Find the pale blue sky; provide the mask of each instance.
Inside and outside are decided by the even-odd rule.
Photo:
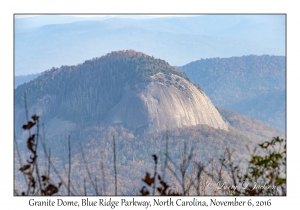
[[[84,14],[82,15],[60,15],[63,16],[70,16],[86,18],[103,17],[116,17],[121,15],[90,15]],[[179,16],[177,15],[166,15],[156,14],[158,15],[154,14],[156,15],[135,15],[137,16],[145,18],[159,18],[166,17]],[[15,18],[25,18],[37,16],[43,16],[41,15],[15,15]],[[134,15],[132,14],[127,14],[131,17]],[[190,15],[179,15],[182,16],[192,16]],[[124,14],[120,14],[123,15],[121,16],[125,18]],[[45,15],[47,15],[46,13]],[[59,15],[58,13],[57,15]]]

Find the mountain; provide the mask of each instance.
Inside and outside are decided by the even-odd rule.
[[[177,68],[185,72],[192,81],[201,85],[206,94],[210,97],[213,103],[217,106],[223,107],[254,118],[285,131],[286,107],[286,60],[285,56],[277,56],[263,55],[261,56],[252,55],[237,57],[201,59]]]
[[[157,131],[163,128],[180,128],[185,126],[189,126],[201,124],[205,124],[215,128],[218,128],[228,130],[228,127],[204,92],[199,90],[191,83],[182,77],[175,75],[168,75],[159,72],[151,77],[151,82],[147,84],[139,90],[130,90],[126,89],[121,101],[113,107],[108,113],[105,120],[111,124],[118,123],[122,123],[126,128],[137,129],[145,128],[150,131]]]
[[[96,125],[100,123],[104,123],[110,125],[117,124],[121,124],[126,128],[133,130],[137,130],[150,132],[157,131],[167,128],[176,128],[201,124],[205,124],[215,128],[228,130],[228,127],[210,100],[203,91],[189,81],[189,79],[181,72],[164,61],[132,50],[112,52],[102,57],[86,61],[82,64],[75,66],[65,66],[47,71],[34,80],[19,86],[15,91],[15,106],[17,110],[22,110],[24,102],[24,93],[26,93],[28,107],[37,112],[36,114],[41,115],[47,120],[51,121],[55,118],[81,125]]]
[[[68,163],[68,137],[72,148],[71,159],[71,166],[72,170],[71,179],[78,195],[94,193],[92,184],[86,181],[88,176],[97,178],[99,186],[107,185],[104,194],[109,195],[114,194],[114,153],[118,177],[118,194],[127,195],[133,195],[141,189],[142,185],[140,181],[145,173],[153,170],[153,162],[152,155],[157,154],[159,161],[157,167],[158,172],[163,172],[166,148],[168,147],[168,154],[173,163],[181,163],[182,157],[188,151],[194,152],[194,165],[197,160],[207,164],[213,158],[217,160],[222,157],[226,148],[237,151],[234,157],[242,163],[251,154],[247,152],[246,145],[251,149],[258,144],[277,136],[284,137],[284,133],[259,121],[220,107],[216,108],[199,85],[193,84],[185,74],[163,60],[132,50],[125,51],[115,51],[74,66],[64,66],[46,71],[33,80],[18,86],[15,90],[14,97],[15,137],[20,148],[19,152],[23,158],[28,156],[27,145],[28,132],[21,129],[26,122],[26,105],[29,117],[35,114],[40,115],[39,140],[41,146],[45,146],[46,151],[51,150],[51,161],[61,177],[67,177],[66,167]],[[17,189],[26,188],[19,170],[20,162],[15,154],[15,185]],[[47,161],[41,148],[38,155],[39,159],[39,167],[43,172],[46,167],[42,167]],[[52,177],[57,177],[51,168]],[[38,131],[35,126],[31,134]],[[83,170],[88,167],[90,172]],[[166,178],[169,184],[171,178]],[[62,188],[63,195],[66,189]]]
[[[18,14],[16,17],[15,15],[14,23],[15,29],[18,33],[21,32],[27,32],[35,28],[45,26],[45,25],[64,24],[71,23],[80,21],[93,20],[102,20],[108,18],[107,16],[91,17],[80,16],[60,15],[38,15],[20,18],[18,18]]]
[[[15,20],[15,75],[24,75],[41,72],[45,70],[63,65],[71,65],[80,63],[85,60],[113,51],[121,49],[134,49],[162,59],[167,61],[172,65],[183,65],[201,58],[240,56],[250,54],[263,55],[261,54],[285,55],[285,15],[205,15],[177,16],[165,18],[140,19],[136,18],[123,18],[119,16],[102,20],[96,19],[83,21],[83,18],[79,18],[64,16],[48,15]]]
[[[15,88],[21,84],[22,84],[31,80],[36,79],[34,78],[38,77],[39,74],[28,74],[30,75],[26,75],[14,76],[14,88]]]

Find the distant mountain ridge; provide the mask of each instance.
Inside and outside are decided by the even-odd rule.
[[[34,79],[40,75],[38,74],[28,74],[30,75],[26,75],[14,76],[14,88],[15,88],[20,85],[24,83]]]
[[[286,88],[286,60],[285,56],[277,56],[263,55],[261,56],[252,55],[238,57],[201,59],[177,68],[186,73],[193,82],[200,84],[203,89],[211,99],[215,105],[235,111],[262,121],[280,129],[283,131],[285,130],[285,114],[286,100],[285,96]]]
[[[79,21],[70,23],[65,21],[77,20],[73,17],[65,17],[61,19],[61,24],[57,24],[59,17],[54,15],[52,21],[46,20],[44,26],[38,23],[43,22],[43,18],[51,18],[49,17],[33,17],[28,20],[15,20],[15,75],[23,75],[41,72],[50,68],[81,63],[83,61],[99,55],[103,55],[108,52],[121,49],[134,49],[167,61],[172,65],[182,65],[200,58],[222,57],[239,56],[251,54],[261,55],[264,54],[285,55],[285,15],[198,15],[186,17],[180,15],[167,18],[135,19],[115,17],[100,21],[92,20]],[[21,30],[27,25],[32,24],[39,27],[30,28],[30,30]]]

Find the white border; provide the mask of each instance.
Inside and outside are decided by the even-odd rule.
[[[299,12],[296,1],[275,1],[267,0],[263,1],[259,0],[243,1],[238,0],[226,1],[192,1],[188,0],[182,1],[167,1],[163,2],[158,0],[146,1],[105,1],[89,0],[81,1],[80,5],[77,1],[61,1],[56,0],[48,1],[27,0],[27,1],[16,0],[12,1],[5,0],[0,3],[1,16],[0,20],[1,30],[0,36],[1,48],[1,57],[0,84],[1,106],[0,113],[1,119],[0,128],[3,133],[1,141],[1,156],[0,160],[1,172],[0,206],[4,209],[11,209],[16,207],[29,208],[28,203],[28,198],[17,198],[13,197],[13,120],[13,19],[13,13],[146,13],[234,13],[287,13],[287,29],[288,33],[287,40],[287,109],[288,175],[288,196],[283,198],[272,198],[272,208],[289,207],[297,206],[299,183],[296,178],[300,171],[298,166],[299,142],[298,134],[299,104],[298,96],[300,87],[299,78]],[[219,197],[220,200],[226,200],[226,197]]]

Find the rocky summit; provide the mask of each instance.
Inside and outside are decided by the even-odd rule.
[[[92,126],[101,124],[112,125],[121,124],[126,128],[137,131],[150,132],[157,132],[169,128],[179,128],[196,125],[203,124],[219,129],[228,130],[228,126],[224,121],[210,100],[200,87],[192,83],[186,75],[164,61],[142,53],[131,50],[113,52],[101,57],[86,61],[82,64],[74,66],[63,66],[59,68],[53,68],[45,72],[35,79],[22,85],[15,89],[15,117],[20,121],[17,115],[25,116],[24,111],[20,113],[19,108],[24,107],[24,93],[26,93],[28,107],[31,111],[33,106],[40,110],[38,114],[47,122],[55,124],[56,120],[71,123],[74,128],[78,125]],[[45,103],[45,97],[50,99]]]
[[[151,77],[151,81],[135,91],[125,87],[123,96],[120,102],[118,103],[109,111],[105,121],[110,124],[121,124],[131,129],[137,129],[146,130],[152,132],[159,131],[166,128],[180,128],[185,126],[189,126],[201,124],[205,124],[218,129],[228,130],[228,126],[224,121],[221,116],[205,93],[190,82],[183,78],[174,74],[168,75],[159,72]]]

